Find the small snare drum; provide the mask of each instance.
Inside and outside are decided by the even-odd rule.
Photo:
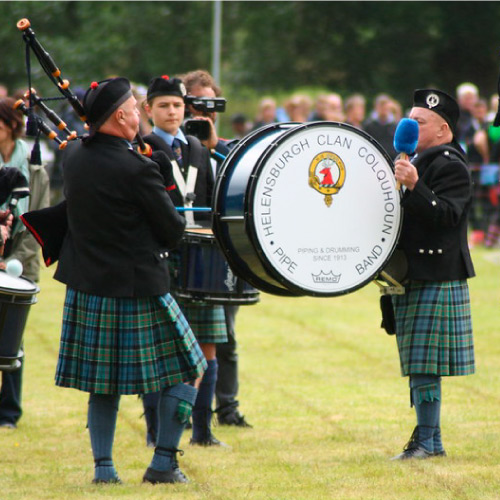
[[[17,370],[21,365],[20,359],[24,356],[21,348],[24,330],[31,305],[36,303],[36,295],[39,291],[38,286],[30,280],[24,277],[16,277],[8,275],[5,271],[0,271],[0,370],[7,371]]]
[[[211,229],[199,228],[193,228],[186,231],[178,251],[173,252],[172,259],[174,263],[174,293],[176,297],[190,301],[201,301],[212,304],[229,305],[250,305],[259,301],[259,291],[234,274],[219,247]]]

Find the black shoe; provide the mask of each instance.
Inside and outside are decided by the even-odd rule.
[[[418,426],[416,426],[409,441],[405,446],[403,452],[391,458],[391,460],[397,460],[420,459],[426,459],[435,456],[434,453],[427,451],[419,442],[419,430]]]
[[[5,422],[0,422],[0,426],[1,428],[16,429],[17,427],[18,426],[14,423],[10,422],[7,422],[3,421]]]
[[[240,427],[249,428],[253,427],[246,421],[244,416],[242,415],[236,410],[236,411],[226,414],[222,416],[218,416],[218,421],[219,425],[235,426]]]
[[[391,458],[391,460],[397,460],[418,459],[424,459],[429,458],[435,456],[437,456],[430,452],[419,446],[414,448],[408,449],[404,451],[400,454]]]
[[[199,440],[196,440],[192,438],[191,437],[189,445],[195,445],[208,447],[209,446],[216,446],[225,448],[229,448],[229,445],[226,444],[220,441],[211,434],[210,434],[208,438]]]
[[[447,455],[446,451],[443,449],[442,451],[434,452],[432,456],[437,457],[446,457]]]
[[[122,484],[122,482],[120,478],[118,477],[113,477],[115,478],[105,479],[93,479],[92,482],[94,484]]]
[[[188,483],[189,481],[187,478],[178,467],[175,463],[175,468],[165,471],[159,471],[152,468],[148,468],[145,473],[143,477],[143,483],[147,482],[152,484],[169,483]]]

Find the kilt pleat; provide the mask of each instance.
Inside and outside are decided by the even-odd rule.
[[[405,286],[406,293],[402,295],[393,295],[393,300],[396,324],[396,334],[401,366],[402,375],[417,374],[432,374],[442,376],[454,376],[474,374],[475,366],[472,324],[468,286],[466,281],[432,282],[413,281]]]
[[[202,375],[206,362],[192,331],[176,302],[169,294],[157,297],[129,298],[113,298],[96,296],[68,288],[66,292],[59,355],[56,371],[56,386],[75,388],[87,392],[107,394],[138,394],[159,391],[163,387],[193,380]]]
[[[213,305],[197,302],[189,302],[178,299],[178,303],[188,322],[198,342],[205,343],[224,343],[228,341],[227,329],[224,308],[222,305]]]

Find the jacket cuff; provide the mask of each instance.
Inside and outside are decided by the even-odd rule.
[[[438,206],[439,200],[433,191],[419,178],[414,188],[407,197],[402,200],[402,205],[405,209],[414,210],[417,212],[433,212]]]

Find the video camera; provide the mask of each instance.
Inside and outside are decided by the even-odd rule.
[[[226,105],[226,99],[221,97],[199,97],[188,95],[183,99],[186,105],[190,104],[198,111],[203,113],[220,112],[224,112]],[[185,130],[188,135],[192,135],[196,137],[200,140],[207,140],[210,135],[210,125],[206,120],[187,119],[184,123]],[[191,115],[186,108],[186,117],[190,117]]]
[[[221,97],[199,97],[188,95],[184,97],[185,105],[191,104],[197,111],[206,112],[224,112],[226,105],[226,99]]]

